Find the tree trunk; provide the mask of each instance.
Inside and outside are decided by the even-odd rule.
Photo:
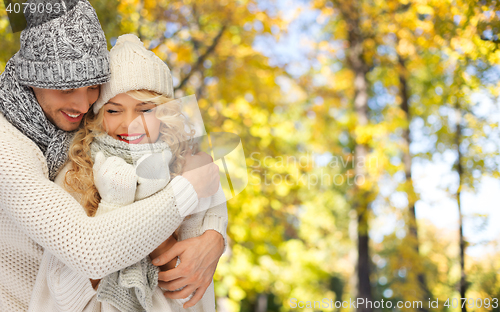
[[[255,306],[255,312],[266,312],[268,307],[268,298],[267,294],[263,293],[262,293],[258,295],[257,300]]]
[[[347,26],[349,46],[346,51],[348,65],[355,74],[354,87],[355,91],[354,104],[354,108],[356,112],[358,126],[361,127],[368,125],[369,121],[368,95],[369,83],[367,76],[369,68],[364,59],[364,52],[363,45],[365,38],[361,30],[359,9],[363,1],[345,0],[335,1]],[[357,215],[357,232],[358,256],[356,268],[357,270],[357,298],[362,298],[366,301],[373,301],[370,279],[371,263],[369,249],[369,222],[368,222],[370,206],[369,199],[369,192],[355,183],[355,187],[353,206]],[[354,170],[356,183],[356,177],[364,181],[367,177],[367,171],[364,164],[368,155],[369,147],[365,144],[360,144],[356,143],[354,148],[355,166]],[[358,312],[366,312],[374,310],[364,305],[360,305],[356,307]]]
[[[467,286],[466,282],[465,263],[465,242],[463,234],[463,222],[461,202],[461,192],[463,183],[463,179],[464,171],[462,165],[462,155],[460,149],[462,130],[461,121],[462,123],[462,116],[458,101],[455,106],[455,110],[457,121],[455,141],[457,148],[457,171],[459,179],[459,183],[456,195],[456,198],[459,215],[459,232],[460,254],[460,266],[461,270],[460,287],[460,292],[461,298],[465,298],[466,290]],[[467,310],[466,305],[462,305],[462,312],[466,312]]]
[[[408,229],[412,246],[416,257],[415,261],[418,261],[419,255],[419,246],[418,231],[415,207],[416,197],[412,177],[412,159],[410,151],[411,139],[410,130],[411,116],[409,108],[408,72],[404,58],[398,54],[399,66],[399,79],[400,83],[401,109],[405,112],[407,125],[403,131],[404,148],[402,158],[404,166],[406,182],[405,189],[408,199],[408,214],[409,218],[408,223]],[[420,295],[422,302],[427,302],[427,298],[430,298],[430,292],[426,284],[424,272],[419,267],[418,269],[417,278],[422,295]],[[422,306],[419,311],[424,312],[428,312],[428,307]]]
[[[358,286],[357,295],[358,298],[363,298],[367,301],[372,301],[372,296],[370,280],[370,272],[369,239],[369,225],[368,221],[370,205],[369,205],[367,192],[360,188],[356,184],[355,201],[354,206],[356,210],[358,219],[357,231],[358,237],[358,253],[357,272],[358,278],[357,282]],[[359,126],[367,125],[368,121],[368,83],[366,78],[366,74],[360,71],[356,73],[356,80],[355,85],[356,91],[355,102],[354,100]],[[363,165],[358,165],[359,160],[365,162],[368,155],[368,146],[361,144],[356,144],[355,149],[355,173],[356,177],[361,177],[366,178],[367,172]],[[358,306],[358,312],[362,312],[373,311],[365,305]]]

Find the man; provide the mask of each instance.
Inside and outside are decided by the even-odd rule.
[[[96,218],[87,217],[82,207],[65,191],[52,182],[65,162],[73,131],[79,127],[83,116],[99,96],[99,85],[109,80],[109,63],[105,37],[94,10],[86,0],[66,0],[36,1],[27,2],[61,4],[60,13],[26,15],[28,25],[21,35],[21,49],[9,61],[0,78],[0,274],[0,311],[27,311],[43,250],[47,249],[70,268],[91,279],[98,279],[141,260],[171,235],[165,230],[178,227],[185,212],[198,205],[198,197],[206,197],[215,193],[214,185],[218,186],[218,169],[206,153],[186,157],[185,172],[171,181],[166,189],[144,200]],[[182,264],[161,279],[168,283],[159,283],[163,289],[174,290],[186,285],[181,292],[167,292],[166,296],[173,299],[184,298],[196,290],[195,295],[184,307],[193,306],[201,297],[209,285],[219,258],[223,252],[227,217],[215,216],[215,221],[209,216],[204,225],[205,232],[202,236],[178,243],[162,257],[161,262],[179,255]],[[132,213],[138,218],[125,218]]]

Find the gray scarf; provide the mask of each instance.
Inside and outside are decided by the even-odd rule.
[[[152,307],[152,299],[154,290],[158,284],[158,277],[159,269],[151,263],[151,260],[147,257],[139,262],[126,268],[110,274],[101,280],[97,292],[97,299],[101,302],[107,302],[123,312],[150,311]],[[167,143],[163,141],[151,144],[130,144],[116,139],[106,134],[96,136],[90,146],[93,161],[98,152],[102,152],[107,157],[117,156],[125,160],[127,163],[135,165],[142,155],[160,153],[169,147]]]
[[[46,158],[49,172],[49,178],[53,182],[58,172],[67,160],[67,155],[70,144],[73,137],[73,133],[64,131],[59,129],[47,119],[31,88],[20,84],[15,73],[13,58],[7,63],[5,70],[0,77],[0,112],[4,115],[6,119],[38,146]]]
[[[112,305],[122,312],[134,312],[151,311],[153,305],[152,300],[155,288],[158,284],[158,278],[159,268],[153,265],[148,257],[143,259],[139,262],[128,267],[113,273],[101,279],[96,293],[98,302],[106,302]]]
[[[137,162],[143,155],[160,153],[167,149],[170,149],[169,145],[165,142],[161,140],[152,144],[130,144],[116,139],[106,134],[102,134],[96,136],[90,146],[92,160],[94,161],[97,153],[102,152],[107,157],[116,156],[122,158],[129,164],[135,165]]]

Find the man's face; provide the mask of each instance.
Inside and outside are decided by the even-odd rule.
[[[92,86],[75,89],[61,90],[43,89],[32,87],[38,102],[47,118],[58,128],[65,131],[73,131],[78,128],[84,115],[89,109],[92,104],[96,102],[99,96],[100,86]]]

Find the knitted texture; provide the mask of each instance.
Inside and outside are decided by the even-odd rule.
[[[140,262],[107,276],[101,280],[97,292],[97,300],[103,302],[107,302],[114,306],[122,312],[151,311],[153,307],[153,297],[154,291],[158,283],[158,274],[159,270],[157,266],[152,265],[149,258],[144,258]]]
[[[180,176],[173,179],[167,188],[148,198],[96,218],[89,218],[83,209],[71,195],[48,179],[48,170],[45,157],[35,143],[17,129],[0,113],[0,195],[0,281],[0,311],[27,311],[30,298],[42,256],[42,247],[59,259],[71,269],[87,278],[100,279],[109,274],[136,263],[145,257],[165,240],[178,227],[182,220],[178,208],[190,201],[190,194],[196,198],[196,194],[187,180]],[[178,194],[172,192],[172,186],[180,183],[184,193]]]
[[[134,90],[145,90],[154,91],[173,99],[173,83],[170,71],[167,65],[158,57],[153,52],[146,49],[138,37],[132,34],[127,34],[119,37],[115,45],[110,52],[110,60],[111,80],[101,87],[101,95],[93,107],[94,113],[97,114],[101,107],[111,99],[119,94]]]
[[[89,279],[82,276],[65,265],[47,251],[45,251],[41,262],[38,276],[32,295],[28,312],[52,311],[65,312],[69,312],[84,311],[85,308],[95,295],[96,291],[93,289]],[[44,285],[50,287],[40,287],[42,281]],[[49,298],[54,298],[54,300],[46,300]]]
[[[97,292],[93,289],[89,279],[75,272],[65,265],[49,252],[45,251],[43,256],[30,303],[28,312],[50,311],[69,312],[118,312],[123,310],[116,307],[108,302],[99,302]],[[152,312],[162,312],[171,311],[169,304],[158,287],[152,289],[153,293],[151,300],[153,307]],[[116,282],[125,285],[133,284],[138,285],[144,278],[139,278],[138,274],[131,269],[124,274],[128,282],[125,283],[119,279]],[[57,176],[55,183],[61,186],[64,186],[64,177],[66,173],[70,168],[69,163]],[[130,296],[124,295],[123,291],[120,293],[106,291],[106,295],[112,295],[118,298],[123,295],[125,301],[130,300]],[[147,272],[148,266],[152,270],[157,271],[157,268],[148,261],[142,260],[147,264],[145,272]],[[101,281],[99,288],[101,290],[102,285],[106,284],[108,279],[105,276]],[[79,193],[70,193],[78,200],[80,199]],[[145,274],[145,277],[153,282],[158,277],[152,278]],[[99,205],[99,216],[102,208]],[[138,289],[129,286],[130,290]],[[122,300],[116,305],[121,306]],[[116,288],[111,288],[112,291],[116,291]],[[135,311],[143,311],[143,309],[139,309]],[[135,278],[130,277],[131,273]]]
[[[123,176],[126,172],[126,167],[130,173],[137,177],[136,181],[129,180],[122,183],[128,183],[136,191],[128,191],[122,188],[123,193],[108,202],[118,204],[124,201],[131,202],[145,198],[165,187],[170,180],[169,163],[171,162],[172,156],[169,145],[165,142],[161,140],[152,144],[129,144],[105,134],[95,138],[91,145],[91,156],[94,161],[98,153],[104,154],[97,162],[101,164],[103,156],[110,157],[118,157],[121,159],[108,159],[107,162],[111,162],[118,163],[112,166],[118,167],[120,160],[125,170],[116,170],[115,175]],[[98,170],[94,164],[95,176],[99,176],[105,168]],[[102,187],[106,188],[111,187],[114,179]],[[135,169],[123,164],[125,162],[130,165],[134,165]],[[179,189],[177,193],[184,191]],[[105,163],[104,166],[112,164]],[[105,182],[97,180],[95,182]]]
[[[97,136],[91,146],[91,155],[95,159],[104,154],[110,157],[126,157],[129,168],[125,165],[121,165],[115,161],[110,163],[116,167],[111,174],[113,181],[106,181],[105,186],[108,190],[110,185],[118,185],[120,189],[112,190],[117,195],[106,194],[98,187],[100,195],[104,199],[110,197],[115,200],[110,204],[118,204],[118,200],[125,205],[124,198],[132,199],[131,194],[135,192],[135,199],[140,200],[145,197],[149,196],[163,188],[167,180],[163,179],[143,179],[143,184],[150,186],[138,196],[138,190],[133,189],[127,185],[135,185],[138,179],[131,175],[133,163],[137,164],[139,159],[145,157],[152,149],[157,154],[162,155],[161,148],[169,151],[168,145],[162,142],[151,144],[129,144],[115,139],[108,135]],[[109,275],[102,279],[97,292],[98,301],[109,303],[123,312],[145,311],[150,312],[152,308],[153,289],[157,286],[158,272],[148,259],[143,259],[141,262]],[[218,192],[210,198],[201,198],[195,213],[185,220],[181,225],[178,238],[181,240],[198,236],[202,234],[204,217],[207,209],[222,204],[225,212],[226,198],[220,185]],[[194,307],[194,311],[215,311],[215,305],[213,300],[205,299],[198,305]],[[171,300],[180,306],[192,298],[194,293],[183,299]],[[158,164],[146,167],[153,173],[159,173]],[[106,212],[120,207],[109,205]],[[95,160],[94,168],[105,160]],[[100,175],[94,174],[96,186]],[[165,161],[167,165],[169,160],[159,157],[158,161]],[[96,216],[103,213],[103,208],[97,211]],[[148,164],[147,160],[137,165],[142,166]],[[178,257],[176,267],[181,263]],[[211,290],[207,294],[213,293],[213,284]],[[128,181],[122,181],[128,176]],[[120,179],[119,183],[113,182]],[[166,181],[164,184],[158,181]]]
[[[128,204],[122,200],[128,195],[131,201],[143,199],[152,195],[165,187],[170,179],[168,171],[168,164],[172,156],[168,144],[162,141],[152,144],[130,144],[117,140],[107,134],[97,137],[91,144],[91,154],[94,159],[94,171],[101,172],[95,166],[104,166],[107,161],[98,159],[109,155],[108,160],[117,159],[124,163],[120,166],[115,164],[115,168],[110,168],[112,179],[104,184],[105,192],[102,187],[98,187],[99,193],[103,200],[109,198],[110,204],[117,204],[113,206],[109,205],[107,209],[98,209],[95,217],[119,208],[119,204]],[[145,258],[138,263],[104,277],[101,281],[97,293],[98,301],[107,302],[123,312],[145,311],[150,312],[152,308],[154,290],[158,283],[158,267],[153,266],[149,258]],[[163,168],[163,176],[158,179],[149,179],[139,178],[136,174],[136,170],[143,166],[143,176],[155,176],[162,171],[159,167]],[[94,177],[97,187],[101,176],[95,173]],[[155,158],[154,155],[169,155],[169,157],[163,157]],[[110,188],[109,185],[116,185],[116,188]],[[126,173],[133,172],[133,177]],[[132,165],[137,163],[137,169]],[[116,179],[121,179],[117,184]],[[151,154],[152,150],[156,154]],[[126,162],[121,157],[126,158]],[[151,162],[161,162],[151,164]]]
[[[122,159],[115,156],[107,158],[101,152],[96,155],[96,159],[94,162],[93,170],[94,184],[101,197],[99,208],[102,209],[105,204],[107,210],[113,210],[116,208],[130,204],[134,202],[134,196],[137,186],[137,176],[135,172],[134,167],[128,164]]]
[[[221,234],[224,238],[224,251],[226,250],[227,242],[226,236],[227,220],[227,214],[226,199],[221,185],[217,193],[208,198],[201,198],[199,201],[198,209],[210,208],[208,210],[193,214],[182,222],[178,232],[178,240],[180,241],[202,235],[207,230],[215,230]],[[201,300],[194,306],[187,309],[188,312],[215,312],[214,289],[213,280]],[[183,304],[192,298],[194,294],[190,294],[187,298],[181,299],[167,299],[174,311],[187,311],[182,308]],[[181,264],[179,258],[175,266]]]
[[[60,130],[47,119],[34,94],[30,88],[20,84],[15,75],[14,61],[12,59],[7,63],[5,71],[0,75],[0,111],[7,119],[12,124],[36,144],[44,154],[47,162],[49,173],[49,179],[53,181],[59,170],[67,160],[67,153],[73,134]]]
[[[102,303],[100,312],[111,312],[117,309],[121,311],[167,311],[181,307],[183,303],[191,298],[175,300],[167,300],[157,289],[158,270],[147,257],[140,262],[105,277],[101,280],[97,293],[92,288],[87,279],[68,273],[69,269],[57,265],[59,261],[49,253],[45,252],[30,307],[29,312],[35,312],[41,310],[53,310],[55,306],[60,311],[74,312],[82,310],[89,298],[95,298]],[[204,211],[190,216],[180,228],[179,236],[185,239],[201,235],[204,231],[204,222],[215,224],[212,220],[224,219],[223,224],[227,224],[227,213],[224,194],[220,187],[218,192],[213,197],[200,199],[198,206],[195,210]],[[188,311],[207,312],[214,312],[215,305],[213,287],[213,283],[209,288],[200,302]],[[150,196],[164,187],[160,184],[154,183],[143,196]],[[113,146],[113,153],[122,154],[112,142],[105,139],[109,144],[100,146],[98,154],[106,150],[105,146],[109,147]],[[96,217],[120,207],[117,203],[108,210],[104,210],[100,205]],[[65,173],[70,167],[66,166],[56,179],[56,183],[62,185]],[[56,263],[57,271],[45,266],[46,261]],[[211,228],[221,233],[226,241],[225,227],[221,228]],[[124,176],[118,172],[113,172],[114,175]],[[106,154],[113,157],[108,148]],[[138,160],[139,166],[144,164]],[[108,197],[108,193],[100,196]],[[141,155],[135,155],[136,159]],[[98,143],[94,141],[92,145]]]
[[[95,11],[87,0],[72,1],[52,0],[48,1],[31,0],[27,3],[44,4],[49,3],[53,5],[59,3],[62,11],[58,14],[54,13],[50,14],[30,13],[26,14],[28,27],[21,34],[21,47],[19,51],[13,58],[15,64],[17,77],[22,85],[48,89],[70,89],[102,84],[108,81],[110,77],[109,62],[109,54],[106,39]]]
[[[158,270],[155,270],[148,258],[140,262],[123,270],[114,273],[102,279],[97,292],[98,301],[109,303],[123,312],[146,311],[151,311],[156,310],[153,304],[153,289],[157,286]],[[223,234],[219,231],[225,239],[225,231],[227,224],[227,216],[226,199],[221,186],[218,192],[209,198],[201,198],[195,211],[201,211],[192,215],[182,222],[178,232],[179,236],[179,240],[183,240],[195,237],[201,235],[206,230],[204,226],[205,216],[208,212],[216,218],[208,218],[206,222],[213,222],[213,219],[221,219],[223,224],[222,230]],[[215,312],[215,303],[213,282],[207,290],[202,299],[193,307],[188,310],[192,312]],[[166,299],[172,308],[180,307],[192,298],[194,294],[190,294],[186,299]],[[176,267],[181,263],[178,257]],[[154,188],[150,190],[154,193]],[[146,194],[147,197],[152,194]]]
[[[40,3],[45,5],[50,4],[53,9],[51,13],[44,11],[41,15],[37,9],[33,13],[29,9],[24,12],[27,24],[26,28],[35,27],[43,24],[59,17],[65,14],[69,11],[73,9],[80,0],[28,0],[24,2],[38,7]],[[59,6],[60,10],[56,10],[56,5]]]
[[[169,146],[166,142],[160,140],[152,144],[130,144],[116,139],[107,134],[103,134],[95,137],[90,147],[91,149],[91,156],[94,160],[97,152],[102,152],[107,157],[116,156],[121,158],[129,164],[136,165],[139,159],[145,155],[150,154],[163,153],[161,152],[167,151],[171,154]],[[168,158],[167,162],[170,162]]]
[[[129,144],[115,139],[108,135],[99,136],[91,145],[92,156],[98,158],[99,154],[104,152],[111,157],[119,157],[126,156],[129,164],[125,165],[115,165],[116,170],[111,173],[113,180],[120,179],[119,184],[109,180],[105,186],[118,185],[122,189],[114,189],[113,192],[121,196],[109,196],[112,194],[106,194],[98,187],[101,198],[114,198],[113,204],[118,204],[117,200],[121,201],[129,193],[136,193],[135,199],[140,200],[155,193],[164,187],[168,181],[167,177],[152,180],[144,179],[143,185],[149,185],[138,197],[139,186],[136,190],[127,186],[138,181],[136,177],[130,176],[126,182],[123,178],[129,176],[128,172],[133,171],[132,163],[148,168],[153,173],[158,173],[159,164],[153,164],[147,167],[148,159],[141,162],[137,160],[148,154],[153,148],[159,156],[170,149],[166,143],[145,144]],[[153,289],[157,286],[158,269],[152,265],[149,259],[143,259],[141,262],[109,275],[102,279],[97,292],[98,301],[107,302],[124,312],[145,311],[149,312],[152,308]],[[207,209],[218,204],[225,202],[224,194],[220,186],[218,193],[210,198],[201,198],[195,211],[199,212],[183,223],[189,224],[182,227],[180,235],[185,237],[201,235],[203,219]],[[163,164],[168,166],[169,159],[149,157],[149,162],[154,161],[166,162]],[[177,304],[181,305],[191,299],[193,294],[187,298],[174,300]],[[93,175],[97,186],[100,175]],[[95,160],[94,168],[104,161]],[[154,174],[143,174],[151,177]],[[96,216],[101,214],[99,209]],[[162,146],[165,151],[160,151]]]

